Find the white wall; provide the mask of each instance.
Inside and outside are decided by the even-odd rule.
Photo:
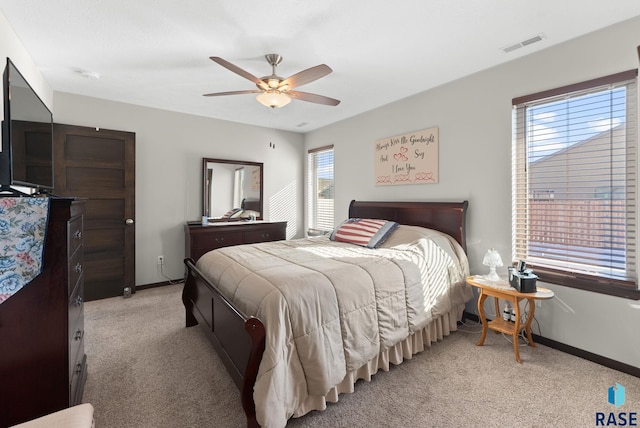
[[[334,143],[335,159],[336,223],[345,220],[350,200],[469,200],[468,224],[468,249],[472,273],[484,273],[488,270],[480,263],[487,248],[495,247],[508,262],[511,254],[511,98],[639,67],[636,48],[640,41],[640,17],[471,76],[307,134],[305,141],[307,149]],[[637,329],[640,324],[640,307],[639,302],[548,284],[540,284],[553,289],[557,296],[535,311],[542,336],[640,368],[640,346]],[[440,182],[436,184],[375,187],[373,173],[373,150],[375,141],[384,137],[402,134],[435,126],[439,128],[439,160]],[[471,302],[466,308],[477,314],[476,302]],[[487,314],[493,314],[493,305],[487,305]],[[506,276],[506,265],[501,273]]]
[[[6,58],[10,58],[13,63],[47,106],[52,110],[53,91],[22,44],[3,14],[0,10],[0,68],[4,70],[6,63]],[[4,102],[0,103],[0,118],[4,117]],[[4,97],[0,94],[0,99]]]
[[[185,221],[201,219],[201,159],[205,157],[264,162],[264,219],[276,221],[288,220],[287,237],[303,236],[303,222],[303,135],[296,133],[280,131],[176,113],[62,93],[54,93],[4,16],[0,11],[0,59],[4,62],[8,56],[45,103],[54,113],[54,122],[134,132],[136,139],[136,285],[166,281],[157,268],[157,255],[165,255],[166,274],[173,278],[179,278],[183,276],[184,240],[183,225]]]
[[[59,123],[136,132],[136,286],[164,281],[157,267],[157,255],[165,255],[165,272],[172,278],[181,278],[183,273],[184,243],[183,222],[201,219],[202,157],[264,162],[265,220],[289,220],[287,233],[289,237],[302,235],[303,188],[302,184],[304,143],[302,134],[274,130],[127,104],[63,93],[54,92],[54,120]],[[270,142],[275,143],[276,149],[270,148]]]
[[[336,222],[345,219],[349,200],[470,200],[468,244],[472,273],[484,273],[481,258],[488,247],[495,247],[507,261],[510,253],[510,218],[511,98],[637,67],[636,47],[640,42],[640,17],[635,19],[480,73],[311,133],[304,137],[307,149],[335,143],[336,165]],[[288,236],[302,236],[303,137],[297,134],[276,131],[65,94],[55,93],[54,119],[61,123],[134,131],[137,137],[136,285],[164,281],[155,268],[157,254],[165,254],[168,274],[178,278],[182,271],[183,241],[182,222],[200,217],[200,157],[215,157],[265,162],[266,219],[289,220]],[[637,340],[637,327],[640,323],[640,306],[637,302],[548,284],[557,296],[536,311],[543,336],[640,368],[640,346]],[[376,139],[426,128],[438,125],[440,136],[440,184],[378,188],[373,185],[373,143]],[[4,17],[0,12],[0,58],[10,57],[47,105],[51,107],[54,94]],[[269,148],[269,141],[277,143],[275,150]]]

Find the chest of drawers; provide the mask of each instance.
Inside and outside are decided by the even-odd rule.
[[[51,201],[45,244],[42,273],[13,296],[0,305],[0,396],[2,400],[0,415],[0,426],[9,426],[81,403],[86,376],[86,356],[84,352],[83,225],[83,202],[67,198],[55,199]]]

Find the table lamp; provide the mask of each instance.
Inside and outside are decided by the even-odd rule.
[[[501,280],[496,272],[496,267],[504,266],[500,255],[495,249],[491,248],[487,252],[484,257],[483,261],[483,265],[488,266],[490,269],[489,274],[485,276],[485,279],[493,281]]]

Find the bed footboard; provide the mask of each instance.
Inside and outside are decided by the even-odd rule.
[[[265,346],[265,328],[263,324],[258,318],[246,316],[221,294],[216,285],[207,280],[196,267],[192,259],[188,258],[184,260],[188,272],[182,296],[186,314],[186,327],[198,324],[203,328],[229,373],[240,390],[243,408],[247,418],[247,427],[259,427],[256,419],[255,406],[253,398],[253,389]]]

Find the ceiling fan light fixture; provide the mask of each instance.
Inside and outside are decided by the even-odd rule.
[[[232,95],[254,93],[260,93],[256,98],[262,104],[273,109],[285,106],[293,99],[330,106],[337,106],[341,101],[326,96],[297,91],[293,89],[317,80],[332,72],[331,68],[324,63],[301,71],[283,79],[276,74],[276,67],[282,60],[282,56],[275,54],[269,54],[264,57],[272,67],[271,75],[259,78],[239,67],[219,57],[211,56],[211,60],[255,84],[259,90],[248,90],[232,91],[204,94],[204,96],[211,97],[223,95]]]
[[[267,82],[268,86],[272,89],[277,89],[280,83],[280,79],[275,78],[271,78],[267,80]]]
[[[279,91],[266,91],[259,94],[256,98],[258,102],[265,106],[272,108],[279,108],[284,106],[290,103],[291,99],[288,95],[283,93]]]

